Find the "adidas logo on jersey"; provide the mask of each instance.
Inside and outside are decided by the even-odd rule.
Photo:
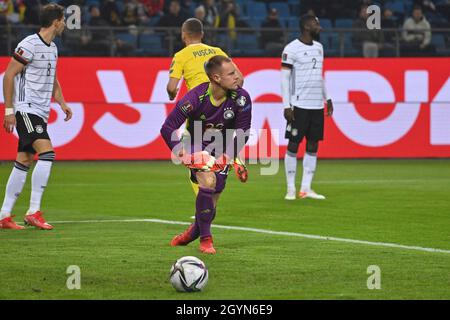
[[[43,53],[41,56],[42,59],[45,59],[45,55]]]

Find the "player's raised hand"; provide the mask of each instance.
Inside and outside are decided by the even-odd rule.
[[[331,99],[330,99],[328,100],[327,101],[327,116],[331,116],[333,115],[334,107],[333,109],[333,104]]]
[[[16,124],[16,119],[14,114],[9,114],[11,115],[5,115],[4,120],[4,121],[3,125],[7,133],[12,133]]]
[[[286,122],[291,122],[295,119],[294,114],[294,110],[290,108],[285,108],[284,111],[284,118],[288,121]]]
[[[64,103],[62,105],[61,103],[61,108],[66,115],[66,119],[65,117],[64,121],[69,121],[72,117],[73,114],[71,108],[69,107]]]

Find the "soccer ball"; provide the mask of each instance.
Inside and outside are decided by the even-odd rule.
[[[172,266],[170,272],[170,281],[173,286],[177,291],[184,292],[192,292],[201,291],[206,285],[208,281],[208,271],[206,266],[203,261],[193,256],[186,256],[177,260]]]

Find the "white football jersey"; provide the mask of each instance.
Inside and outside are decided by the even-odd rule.
[[[292,67],[290,89],[290,103],[292,106],[299,107],[306,109],[324,109],[325,88],[322,74],[324,57],[322,44],[316,41],[311,45],[306,44],[297,39],[295,39],[284,48],[282,55],[282,65],[288,65]]]
[[[54,84],[58,54],[57,48],[53,41],[49,45],[41,38],[39,34],[33,34],[22,40],[17,46],[12,57],[26,66],[21,73],[16,75],[14,85],[14,96],[13,98],[15,111],[25,112],[39,116],[47,122],[50,112],[50,105]]]

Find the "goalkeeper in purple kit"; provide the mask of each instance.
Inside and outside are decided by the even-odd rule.
[[[171,242],[172,246],[186,245],[200,236],[200,251],[204,253],[215,254],[211,232],[211,223],[215,217],[217,201],[225,187],[229,166],[248,140],[251,118],[251,100],[249,94],[242,88],[238,86],[239,76],[231,60],[223,56],[214,56],[205,65],[205,70],[210,82],[203,83],[192,89],[179,101],[162,126],[161,133],[165,141],[175,156],[183,162],[191,171],[192,177],[199,186],[199,191],[196,198],[196,206],[195,221],[187,230],[173,238]],[[180,139],[174,134],[187,119],[186,129],[189,134]]]

